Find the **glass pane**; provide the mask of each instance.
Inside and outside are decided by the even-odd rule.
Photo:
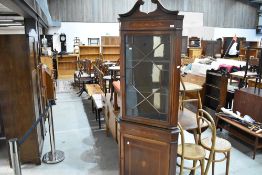
[[[126,72],[126,115],[130,117],[133,116],[138,116],[147,118],[151,119],[160,120],[166,121],[168,116],[169,92],[170,47],[170,35],[161,35],[155,36],[149,35],[147,36],[126,36],[125,40]]]

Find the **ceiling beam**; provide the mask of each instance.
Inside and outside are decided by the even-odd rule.
[[[18,14],[24,17],[25,18],[33,18],[38,21],[39,21],[42,26],[46,28],[48,28],[48,22],[45,15],[42,12],[41,15],[38,14],[37,9],[40,9],[37,4],[38,3],[35,3],[36,5],[35,9],[34,9],[30,6],[23,0],[0,0],[0,4],[1,3],[8,8]]]

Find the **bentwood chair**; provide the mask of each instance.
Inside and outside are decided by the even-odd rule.
[[[181,131],[181,143],[178,147],[177,154],[179,155],[177,156],[181,158],[180,165],[178,162],[177,164],[180,168],[180,175],[184,174],[183,173],[183,169],[191,170],[195,175],[195,170],[199,167],[201,167],[201,175],[207,175],[211,164],[213,159],[214,150],[216,141],[216,128],[215,123],[213,119],[207,112],[202,109],[199,109],[197,113],[202,115],[197,115],[197,119],[199,136],[199,144],[193,143],[185,143],[184,132],[182,127],[179,123],[178,126]],[[200,140],[201,140],[202,133],[201,135],[202,130],[202,126],[198,123],[203,123],[203,122],[207,123],[209,128],[211,132],[210,143],[210,153],[207,159],[206,156],[205,149],[202,145]],[[193,161],[193,165],[192,167],[188,167],[184,166],[184,160],[188,160]],[[205,158],[207,160],[207,164],[205,167]],[[199,165],[197,165],[197,164],[199,160]]]
[[[200,161],[201,171],[201,175],[205,174],[204,173],[205,154],[205,151],[203,147],[199,145],[191,143],[185,143],[184,132],[182,127],[178,122],[178,126],[180,130],[181,142],[180,146],[179,144],[178,146],[177,155],[181,158],[180,165],[177,160],[177,164],[180,168],[180,172],[179,175],[183,175],[183,169],[191,170],[196,171],[194,170],[200,166],[196,166],[195,162]],[[184,162],[186,158],[186,160],[191,160],[194,162],[194,166],[192,167],[188,167],[184,166]]]
[[[215,146],[213,146],[212,137],[209,137],[201,138],[202,135],[201,132],[199,132],[200,144],[203,148],[211,153],[211,152],[215,152],[213,153],[212,164],[212,175],[214,175],[215,165],[216,162],[221,162],[225,160],[226,160],[226,175],[230,174],[229,173],[230,157],[231,146],[231,143],[225,139],[217,137],[216,136],[215,142]],[[209,117],[207,118],[212,118],[206,111],[199,109],[198,114],[199,116],[202,113],[207,114],[205,115]],[[223,158],[219,159],[216,159],[215,155],[218,154],[216,153],[223,154]]]

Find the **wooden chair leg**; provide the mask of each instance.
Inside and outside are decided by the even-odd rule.
[[[204,160],[200,160],[201,168],[201,175],[204,175],[205,173],[205,160],[203,159]]]
[[[230,151],[228,151],[227,154],[226,167],[226,175],[229,175],[229,171],[230,161]]]
[[[193,162],[193,168],[195,168],[196,167],[197,163],[197,161],[195,159]],[[192,172],[193,175],[195,175],[196,171],[196,169],[194,169]]]
[[[198,134],[197,133],[197,129],[194,129],[193,131],[194,141],[195,139],[195,144],[198,144],[199,142]]]
[[[201,98],[200,91],[197,92],[198,96],[198,108],[201,109],[202,109],[202,102]]]
[[[212,175],[214,175],[215,169],[215,151],[213,155],[212,166]]]

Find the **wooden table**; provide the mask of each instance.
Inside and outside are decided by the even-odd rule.
[[[94,94],[103,94],[103,92],[100,87],[99,84],[86,84],[85,87],[87,91],[89,96],[92,96]]]
[[[117,63],[114,62],[107,61],[102,63],[105,65],[112,66],[113,66]]]
[[[248,144],[253,146],[253,159],[255,159],[257,149],[262,148],[262,134],[258,134],[244,126],[234,121],[224,117],[220,115],[217,115],[216,118],[216,125],[217,127],[225,129],[230,132],[230,134],[234,135],[234,136]]]
[[[230,84],[232,84],[232,79],[234,78],[243,79],[245,74],[245,71],[240,71],[236,72],[230,73]],[[255,72],[247,72],[246,79],[245,81],[249,79],[251,79],[257,76],[257,73]]]

